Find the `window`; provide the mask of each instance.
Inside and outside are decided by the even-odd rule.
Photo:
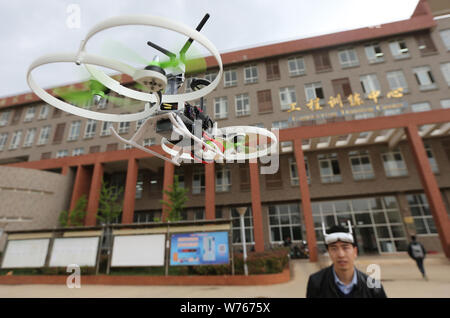
[[[155,138],[147,138],[143,140],[143,144],[144,148],[146,146],[150,146],[155,145]]]
[[[214,98],[214,118],[217,119],[227,118],[228,116],[228,99],[229,98],[225,97]]]
[[[89,153],[95,153],[100,152],[100,146],[98,145],[96,146],[90,146],[89,151]]]
[[[431,168],[432,172],[436,174],[437,173],[439,173],[439,169],[435,158],[430,145],[426,144],[425,145],[425,149]]]
[[[143,223],[160,222],[162,218],[162,212],[160,211],[136,211],[134,214],[134,218],[133,222],[136,223]]]
[[[370,44],[365,46],[365,52],[368,60],[370,64],[379,63],[384,61],[384,55],[378,42],[373,44]]]
[[[347,78],[340,78],[342,79],[338,79],[332,80],[332,84],[334,91],[336,97],[339,94],[342,98],[345,98],[341,101],[345,102],[347,96],[351,95],[352,91],[349,79]]]
[[[112,127],[112,122],[102,122],[102,126],[100,136],[109,136],[111,134],[110,127]]]
[[[68,150],[59,150],[58,152],[57,150],[56,158],[60,158],[67,157],[68,155]]]
[[[389,46],[392,54],[395,59],[402,59],[410,57],[410,54],[408,49],[404,40],[398,40],[389,43]]]
[[[119,134],[124,133],[128,133],[129,131],[130,126],[130,122],[119,122],[119,127],[118,132]]]
[[[194,222],[196,220],[204,220],[205,218],[205,209],[203,208],[197,208],[193,209]]]
[[[237,73],[235,69],[231,70],[228,70],[224,71],[224,86],[227,87],[236,86],[237,84]]]
[[[313,99],[319,98],[320,100],[320,104],[324,104],[324,95],[321,82],[317,82],[315,83],[305,84],[305,90],[306,100],[309,101]]]
[[[280,129],[284,129],[288,128],[288,121],[286,120],[282,121],[276,121],[272,123],[272,128]]]
[[[299,180],[297,167],[296,160],[294,157],[289,158],[290,173],[291,185],[295,186],[299,185]],[[307,183],[310,184],[311,182],[310,174],[309,169],[309,165],[307,157],[304,157],[305,167],[307,179]]]
[[[204,78],[210,82],[213,82],[216,77],[218,73],[215,71],[211,71],[213,72],[209,72],[205,74]]]
[[[128,150],[126,149],[131,149],[134,147],[132,145],[128,144],[123,144],[123,149]]]
[[[0,127],[2,126],[6,126],[8,124],[11,112],[11,111],[7,110],[9,111],[5,111],[1,113],[0,120]]]
[[[373,91],[380,91],[380,85],[378,80],[376,74],[370,74],[366,75],[360,76],[360,81],[362,88],[366,98]]]
[[[39,137],[37,145],[43,145],[47,143],[50,137],[51,127],[52,126],[48,125],[41,128]]]
[[[236,105],[236,115],[237,117],[241,116],[250,115],[250,109],[249,98],[248,94],[239,94],[241,95],[237,95],[235,99]]]
[[[413,70],[416,80],[419,86],[421,91],[433,89],[437,88],[434,78],[431,72],[431,68],[427,66],[423,67],[414,68]]]
[[[441,70],[444,77],[446,81],[448,86],[450,86],[450,61],[449,63],[445,63],[441,64]]]
[[[417,44],[422,56],[425,55],[438,52],[431,37],[429,32],[422,32],[424,33],[416,34],[415,37]]]
[[[1,133],[0,136],[0,150],[1,152],[4,148],[6,144],[8,136],[8,133]]]
[[[363,151],[353,151],[349,152],[349,158],[351,166],[353,176],[354,180],[365,180],[374,178],[374,173],[370,158],[368,151],[361,150]]]
[[[194,167],[192,183],[192,193],[195,194],[199,194],[203,192],[204,192],[205,186],[205,174],[204,169],[201,165],[201,167],[195,166]]]
[[[448,51],[450,51],[450,29],[448,29],[440,31],[440,35],[443,42]]]
[[[34,106],[32,106],[28,108],[25,115],[24,122],[28,122],[33,120],[35,115],[36,109],[36,107]]]
[[[241,232],[240,215],[237,209],[233,207],[231,208],[232,226],[232,236],[233,244],[242,244],[241,236]],[[247,209],[244,215],[244,225],[245,239],[247,244],[254,244],[253,223],[252,211],[251,207],[247,207]]]
[[[408,171],[402,155],[400,151],[390,151],[392,152],[383,153],[382,156],[383,163],[385,172],[387,177],[391,177],[406,176],[408,175]]]
[[[412,104],[411,107],[413,112],[420,112],[427,111],[431,110],[431,107],[429,103],[427,102],[422,102],[424,103],[420,103]]]
[[[22,135],[22,131],[20,130],[18,131],[16,131],[13,133],[9,148],[10,149],[17,149],[20,143],[20,140]]]
[[[28,129],[26,134],[24,142],[23,147],[31,147],[34,141],[37,129],[35,128],[30,128],[32,129]]]
[[[244,83],[247,84],[252,83],[256,83],[258,80],[258,76],[257,65],[249,65],[251,66],[244,67]]]
[[[338,53],[339,58],[342,68],[346,68],[350,67],[359,66],[359,60],[356,51],[353,49],[346,49],[344,50],[340,50]]]
[[[294,151],[293,150],[293,142],[291,141],[283,141],[281,142],[280,143],[280,148],[282,153],[286,153]]]
[[[118,150],[118,143],[110,143],[112,144],[107,144],[106,149],[107,153],[109,151],[114,151]]]
[[[340,173],[340,169],[339,164],[336,153],[329,154],[323,154],[318,156],[320,169],[321,179],[322,183],[329,183],[340,182],[342,181],[342,177]]]
[[[216,168],[216,192],[227,192],[231,190],[231,172],[229,168],[224,166],[217,165]]]
[[[137,121],[136,124],[136,129],[135,131],[139,130],[141,126],[142,126],[145,121],[145,119],[141,119]]]
[[[81,122],[82,121],[78,120],[71,123],[71,125],[68,138],[67,140],[70,141],[77,140],[80,134]]]
[[[51,157],[51,152],[44,152],[46,153],[42,153],[41,156],[41,160],[50,159]]]
[[[63,139],[65,128],[66,123],[61,123],[57,125],[54,136],[53,140],[53,144],[60,144]]]
[[[292,58],[288,59],[288,63],[289,75],[291,76],[295,76],[304,75],[306,72],[304,58],[300,57],[294,57],[296,58]]]
[[[38,114],[38,119],[47,119],[49,112],[49,108],[50,106],[46,104],[44,105],[42,105],[40,109],[39,116]]]
[[[178,176],[179,187],[184,188],[185,188],[184,175],[184,171],[183,167],[176,167],[174,173],[174,179],[176,175],[177,176]]]
[[[143,194],[144,184],[144,176],[142,172],[139,172],[137,178],[136,186],[135,199],[141,199]]]
[[[266,66],[267,80],[276,80],[280,79],[280,73],[279,69],[278,60],[269,60],[271,61],[266,61]]]
[[[445,99],[440,101],[441,107],[445,109],[449,109],[450,107],[450,99]]]
[[[271,91],[269,88],[268,90],[264,90],[260,91],[257,92],[257,97],[258,109],[259,113],[273,112],[272,98],[271,95]]]
[[[295,103],[297,102],[296,95],[295,86],[290,86],[292,87],[288,87],[280,88],[279,93],[280,98],[281,110],[287,110],[291,108],[290,104]]]
[[[297,242],[302,240],[301,221],[299,205],[296,203],[292,204],[274,205],[269,205],[269,217],[270,237],[271,243],[282,243],[289,236],[293,242]]]
[[[322,51],[313,54],[314,62],[316,70],[316,73],[328,71],[331,71],[332,69],[331,63],[329,57],[328,51]]]
[[[426,196],[422,193],[423,194],[411,194],[406,196],[411,214],[413,218],[417,234],[437,234],[437,230],[434,222]]]
[[[402,112],[401,108],[395,108],[393,109],[387,109],[383,111],[383,115],[386,116],[391,116],[401,114]]]
[[[77,148],[72,151],[72,156],[76,156],[83,155],[84,153],[84,148],[82,147],[78,148]]]
[[[12,125],[13,125],[17,124],[20,120],[22,114],[23,108],[17,108],[19,109],[15,109],[11,124]]]
[[[399,70],[395,71],[387,72],[387,79],[389,83],[390,89],[393,90],[400,88],[404,89],[402,90],[403,94],[408,92],[408,85],[405,78],[403,71]]]
[[[85,139],[89,138],[93,138],[95,135],[96,131],[97,121],[92,119],[89,119],[86,124],[84,137]]]

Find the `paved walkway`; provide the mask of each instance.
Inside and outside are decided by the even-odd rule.
[[[82,285],[80,289],[70,289],[62,285],[0,285],[0,298],[29,297],[80,297],[89,298],[94,297],[173,298],[226,298],[230,297],[237,298],[300,298],[305,297],[308,276],[319,269],[319,264],[310,263],[306,260],[295,260],[291,262],[292,279],[288,283],[266,286],[135,286],[120,286]],[[429,256],[425,261],[425,267],[430,281],[424,281],[414,261],[402,256],[394,257],[362,257],[358,259],[357,267],[364,272],[369,264],[379,264],[381,269],[381,279],[388,297],[427,297],[450,298],[450,262],[441,255]],[[326,258],[322,265],[326,265]]]

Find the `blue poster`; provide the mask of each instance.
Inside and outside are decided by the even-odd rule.
[[[228,232],[204,232],[200,233],[191,233],[175,234],[171,236],[170,266],[202,265],[206,265],[229,264]]]

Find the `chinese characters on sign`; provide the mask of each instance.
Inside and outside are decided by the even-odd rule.
[[[359,106],[365,104],[359,93],[355,93],[348,95],[347,100],[350,106]],[[305,105],[309,110],[314,111],[323,110],[323,108],[320,104],[320,98],[316,98],[314,99],[310,99]],[[330,106],[330,108],[334,108],[339,105],[340,109],[344,107],[341,95],[339,94],[336,96],[330,96],[328,102],[327,102]],[[387,94],[387,99],[398,98],[403,97],[403,88],[400,88],[389,91]],[[367,94],[367,98],[371,100],[376,104],[378,104],[378,99],[382,93],[378,90],[374,90]],[[290,108],[287,112],[301,111],[302,109],[296,102],[289,104]]]

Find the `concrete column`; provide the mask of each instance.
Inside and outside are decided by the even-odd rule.
[[[441,242],[443,250],[448,259],[450,257],[450,224],[444,203],[442,198],[441,193],[427,157],[423,142],[418,132],[418,128],[414,125],[411,124],[406,127],[406,134],[415,160],[416,166],[418,172],[426,195],[429,203],[430,208]]]
[[[97,221],[96,217],[98,210],[100,195],[102,183],[103,173],[103,166],[101,162],[96,162],[94,166],[89,194],[87,209],[87,215],[85,221],[85,226],[95,226]]]
[[[305,167],[304,156],[302,148],[302,141],[299,137],[299,139],[295,139],[294,144],[295,153],[299,182],[302,208],[307,237],[307,241],[309,250],[309,254],[310,262],[318,262],[317,242],[314,227],[311,204],[309,188],[307,181],[306,169]]]
[[[165,190],[170,191],[170,187],[173,185],[174,175],[174,165],[171,163],[165,160],[164,165],[164,171],[163,190]],[[169,214],[169,209],[166,205],[162,205],[162,221],[165,222],[167,221]],[[168,195],[166,195],[163,191],[163,199],[164,201],[168,201],[169,199]]]
[[[215,220],[215,164],[214,162],[205,165],[205,218],[208,220]]]
[[[122,220],[122,224],[129,224],[133,223],[135,203],[136,187],[137,180],[138,176],[138,161],[134,158],[129,158],[128,163],[126,181],[124,196],[123,207]]]
[[[258,163],[249,162],[250,172],[251,193],[252,205],[252,209],[254,230],[255,250],[256,252],[260,252],[264,251],[263,223],[262,218],[262,210],[260,189],[259,174],[258,168]]]

